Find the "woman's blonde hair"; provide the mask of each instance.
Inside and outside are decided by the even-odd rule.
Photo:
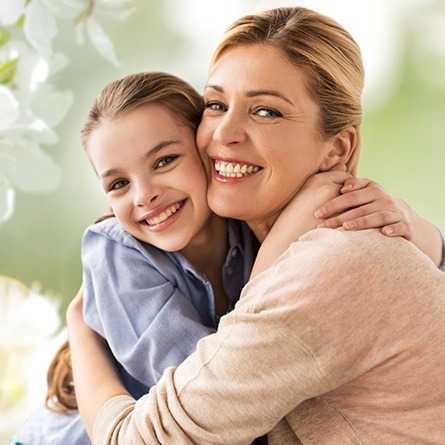
[[[91,108],[88,113],[81,131],[81,138],[83,146],[87,150],[88,140],[93,131],[97,128],[106,120],[111,121],[140,106],[150,104],[163,105],[180,124],[190,127],[195,131],[199,125],[204,107],[202,96],[191,86],[186,82],[175,76],[160,72],[142,72],[124,77],[107,85],[95,99]],[[57,352],[50,365],[47,375],[48,388],[45,401],[46,405],[49,409],[60,413],[64,413],[77,408],[72,372],[69,343],[65,342]],[[96,220],[98,222],[114,215],[110,210]]]
[[[262,44],[270,45],[277,49],[294,65],[305,70],[307,81],[306,86],[311,97],[319,105],[320,115],[320,130],[322,137],[327,139],[336,135],[349,126],[353,126],[357,129],[358,139],[357,147],[347,164],[347,170],[354,175],[357,171],[360,146],[360,127],[362,120],[361,96],[364,85],[364,71],[360,49],[350,34],[335,21],[317,12],[301,7],[282,7],[246,16],[234,22],[228,29],[213,56],[211,66],[216,63],[225,52],[239,45]]]

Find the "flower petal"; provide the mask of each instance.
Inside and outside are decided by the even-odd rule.
[[[119,67],[120,63],[117,58],[114,51],[114,47],[111,41],[105,33],[103,29],[93,18],[89,17],[86,21],[87,32],[93,45],[102,57],[111,62],[115,67]]]
[[[17,120],[20,114],[19,109],[19,103],[11,92],[7,87],[0,86],[0,131],[4,131],[9,129]]]
[[[54,90],[53,86],[48,84],[42,84],[37,90],[31,102],[31,107],[34,115],[39,116],[48,126],[53,128],[62,121],[73,102],[73,94],[69,91],[58,91]]]
[[[26,0],[2,0],[0,3],[0,23],[4,26],[11,26],[15,24],[24,13]]]
[[[15,194],[14,190],[10,185],[9,181],[2,175],[0,175],[0,223],[1,223],[9,219],[12,215],[14,211],[14,200]]]
[[[36,193],[44,193],[52,191],[57,187],[60,182],[62,174],[61,168],[55,164],[51,157],[46,153],[33,141],[20,140],[16,141],[2,141],[2,145],[0,145],[0,167],[2,174],[6,176],[12,184],[23,192]]]
[[[44,57],[50,57],[52,53],[52,41],[57,33],[56,22],[53,14],[50,8],[40,0],[32,0],[27,6],[25,11],[26,17],[24,27],[24,34],[31,45]]]

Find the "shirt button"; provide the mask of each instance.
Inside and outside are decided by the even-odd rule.
[[[234,259],[236,257],[238,253],[238,249],[237,248],[233,248],[232,253],[231,251],[231,255]]]

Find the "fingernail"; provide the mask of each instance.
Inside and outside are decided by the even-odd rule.
[[[321,223],[317,225],[317,228],[328,228],[328,224],[326,223]]]
[[[394,231],[394,229],[393,228],[389,226],[390,227],[384,227],[383,229],[385,233],[386,234],[388,235],[393,233]]]
[[[354,221],[348,221],[343,224],[344,228],[345,228],[349,230],[355,229],[357,227],[357,223]]]
[[[317,209],[314,214],[316,218],[320,218],[324,216],[326,214],[326,210],[322,207],[322,208]]]
[[[350,184],[346,185],[344,185],[341,189],[341,191],[345,191],[351,189],[352,187],[352,185]]]

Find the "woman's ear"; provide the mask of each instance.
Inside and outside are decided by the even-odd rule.
[[[325,157],[320,166],[320,171],[327,171],[337,164],[346,164],[353,154],[358,142],[358,137],[356,127],[350,126],[343,130],[336,136],[332,140],[330,150],[326,153]]]

